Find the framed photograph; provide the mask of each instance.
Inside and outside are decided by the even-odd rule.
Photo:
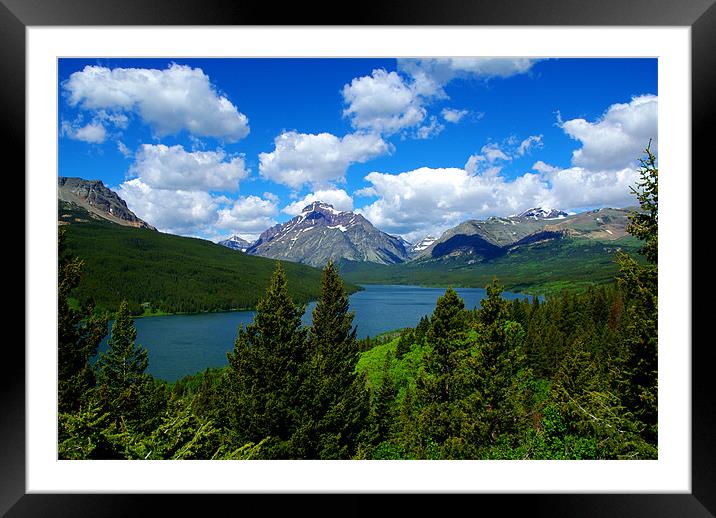
[[[711,0],[656,5],[562,2],[360,8],[348,22],[291,7],[278,13],[255,4],[213,4],[210,9],[191,1],[151,6],[122,2],[3,1],[0,6],[5,77],[1,89],[10,151],[25,148],[25,353],[7,362],[26,366],[10,370],[3,380],[0,512],[8,515],[124,515],[138,505],[140,493],[351,493],[355,513],[371,493],[503,494],[500,504],[546,515],[710,516],[716,510],[713,487],[713,411],[708,395],[709,340],[692,341],[692,169],[708,169],[706,130],[713,115],[716,9]],[[332,443],[305,430],[284,440],[273,437],[282,409],[296,408],[306,388],[323,385],[309,377],[284,378],[267,404],[247,379],[248,366],[282,353],[256,338],[254,312],[266,312],[266,329],[288,322],[280,304],[283,278],[301,303],[319,299],[303,314],[290,314],[312,330],[291,336],[320,350],[321,269],[327,261],[337,261],[358,327],[349,346],[361,351],[361,363],[328,362],[367,382],[366,427],[334,432]],[[658,304],[658,384],[642,379],[644,364],[653,361],[582,344],[591,334],[563,350],[529,337],[524,311],[556,319],[558,314],[534,308],[564,287],[537,270],[570,272],[571,283],[585,285],[612,273],[603,258],[627,251],[644,257],[628,267],[641,283],[646,266],[662,259],[651,295]],[[77,409],[71,402],[83,373],[58,389],[57,312],[90,310],[80,324],[108,328],[91,308],[112,311],[111,333],[92,368],[93,399]],[[57,229],[90,221],[83,233],[73,232],[72,250],[83,250],[91,276],[104,269],[103,285],[142,285],[136,298],[88,292],[65,299],[60,292],[58,309]],[[218,347],[215,359],[189,344],[173,359],[161,336],[175,341],[191,332],[176,321],[157,327],[173,314],[231,315],[223,325],[235,341],[233,352]],[[614,292],[592,293],[589,307],[605,306],[576,326],[597,326],[627,344],[644,303],[625,302]],[[503,398],[493,405],[470,398],[427,412],[430,388],[476,384],[486,401],[492,386],[503,376],[526,381],[493,387]],[[125,337],[138,370],[170,383],[117,390],[112,354]],[[592,370],[624,369],[625,378],[641,387],[620,393],[616,403],[601,385],[576,399],[570,387]],[[237,397],[204,420],[196,410],[181,408],[183,392],[229,382],[205,397]],[[441,413],[479,407],[490,429],[443,433]],[[162,247],[159,263],[114,267],[111,246]],[[589,439],[576,433],[548,436],[545,427],[563,425],[563,418],[580,413],[580,426],[591,427],[594,421],[619,432]],[[212,276],[211,289],[204,293],[199,280],[189,294],[161,292],[162,276]],[[254,284],[269,285],[267,264],[280,264],[261,305],[237,279],[233,257],[247,258],[238,268],[255,278]],[[131,425],[136,408],[167,406],[143,436]],[[213,422],[251,423],[255,434],[224,441]],[[475,377],[440,379],[446,354]],[[466,308],[464,338],[457,337],[449,299]],[[382,430],[380,415],[403,419],[400,440]],[[502,292],[501,320],[475,308]],[[534,420],[520,441],[509,441],[518,414]],[[131,349],[136,325],[142,338],[153,332],[155,349]],[[348,398],[354,386],[320,388],[323,398]],[[655,214],[635,230],[625,207]],[[656,164],[661,168],[661,210],[656,241]],[[416,338],[424,304],[430,298],[426,337]],[[100,419],[116,419],[99,438],[87,439]],[[333,431],[337,425],[333,413],[310,418]],[[227,364],[229,374],[184,376]],[[483,371],[475,366],[495,352],[498,367]],[[389,407],[377,407],[377,393],[394,390]],[[577,248],[555,246],[556,240],[579,237]],[[302,347],[286,352],[286,361],[299,363]],[[314,367],[330,350],[305,355]],[[454,357],[455,342],[478,340]],[[87,202],[87,190],[107,196],[100,203]],[[481,289],[497,274],[506,286]],[[404,285],[441,286],[403,293]],[[139,227],[144,237],[125,236],[127,227]],[[323,269],[323,286],[331,284],[331,267]],[[202,272],[201,261],[215,261],[211,273]],[[628,189],[642,181],[641,197]],[[385,379],[399,380],[397,387],[385,387]],[[599,367],[598,357],[617,363]]]

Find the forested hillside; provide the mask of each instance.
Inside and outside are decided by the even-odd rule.
[[[175,313],[254,308],[268,283],[276,261],[247,255],[204,240],[177,236],[139,228],[126,227],[91,218],[85,210],[77,206],[60,202],[60,220],[71,223],[62,226],[66,233],[65,248],[62,253],[68,257],[77,256],[84,261],[83,276],[71,296],[83,304],[93,299],[98,309],[115,311],[122,300],[126,300],[131,314],[158,312]],[[317,298],[321,270],[294,263],[284,263],[286,274],[291,283],[291,294],[298,303]],[[350,284],[349,291],[356,291],[356,287]]]
[[[509,254],[485,262],[477,262],[464,257],[446,257],[436,261],[424,262],[417,261],[393,265],[378,265],[341,260],[340,268],[343,278],[351,282],[365,284],[411,284],[429,286],[484,287],[494,277],[498,277],[508,291],[535,294],[559,294],[563,289],[578,290],[593,285],[613,282],[618,269],[615,259],[620,252],[630,253],[641,260],[638,252],[640,241],[631,235],[617,240],[606,242],[591,240],[566,238],[542,242],[522,247]]]

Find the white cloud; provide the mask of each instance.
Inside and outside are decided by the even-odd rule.
[[[186,130],[194,135],[221,138],[234,142],[246,136],[249,132],[248,120],[226,96],[219,93],[201,69],[174,64],[164,70],[133,68],[108,68],[100,66],[87,66],[81,71],[73,73],[62,85],[70,105],[115,118],[113,122],[120,127],[127,122],[126,113],[136,113],[152,127],[157,136],[164,136]]]
[[[232,235],[239,235],[245,239],[254,240],[265,230],[276,224],[275,216],[278,214],[277,199],[264,199],[252,195],[238,198],[231,206],[218,210],[215,228],[229,230]]]
[[[73,123],[63,121],[61,125],[60,134],[74,140],[77,140],[89,143],[101,143],[105,141],[107,135],[105,127],[98,121],[94,121],[83,126],[80,126],[77,122]]]
[[[340,138],[328,133],[306,134],[289,131],[277,136],[274,141],[275,149],[271,153],[259,153],[259,172],[263,178],[297,189],[307,184],[317,187],[325,187],[336,181],[343,181],[347,168],[353,163],[361,163],[389,152],[391,146],[376,134],[350,134]]]
[[[413,86],[405,83],[402,77],[395,72],[388,72],[382,69],[375,69],[371,75],[353,79],[351,83],[345,85],[342,91],[344,102],[348,105],[343,112],[344,116],[350,118],[353,127],[359,129],[366,129],[388,135],[396,133],[404,128],[416,126],[424,120],[426,112],[418,93]]]
[[[137,151],[134,162],[130,168],[130,174],[139,177],[144,184],[156,189],[167,189],[197,191],[237,191],[239,180],[246,178],[248,173],[245,167],[244,160],[240,157],[229,157],[223,150],[187,152],[181,145],[172,146],[143,144]]]
[[[548,173],[560,170],[556,167],[548,164],[540,160],[533,164],[532,169],[541,173]]]
[[[452,80],[458,78],[475,78],[485,80],[498,77],[504,78],[529,72],[534,64],[540,60],[525,58],[440,58],[418,59],[407,58],[398,60],[398,66],[399,70],[412,76],[415,84],[415,90],[423,96],[432,96],[445,97],[443,87]]]
[[[278,201],[269,197],[247,196],[231,199],[223,195],[213,195],[207,192],[176,189],[158,189],[146,184],[139,177],[122,183],[116,190],[120,197],[125,200],[128,206],[137,216],[155,226],[161,231],[179,235],[199,237],[218,236],[217,230],[227,231],[231,235],[238,235],[250,240],[256,239],[261,232],[276,224],[275,217],[278,213]]]
[[[468,110],[461,110],[448,108],[444,108],[441,112],[441,114],[446,121],[456,124],[460,122],[463,117],[468,114]]]
[[[560,207],[568,210],[595,206],[624,207],[637,204],[637,200],[630,191],[630,187],[635,185],[639,177],[635,169],[629,167],[615,170],[591,170],[579,167],[573,167],[566,169],[554,171],[545,175],[551,185],[550,194],[550,201],[546,204],[551,207]]]
[[[443,124],[439,123],[436,116],[431,116],[428,123],[420,127],[416,130],[416,138],[422,140],[431,138],[437,135],[443,131],[445,127]]]
[[[132,151],[121,141],[117,141],[117,147],[119,152],[126,158],[130,158],[132,155]]]
[[[506,216],[536,206],[555,208],[566,210],[600,206],[623,207],[634,204],[635,200],[630,190],[639,177],[632,167],[591,169],[576,166],[566,169],[557,168],[538,160],[533,166],[534,173],[525,173],[511,180],[502,174],[502,163],[511,159],[496,143],[483,146],[481,154],[471,155],[463,169],[455,168],[422,168],[397,174],[372,172],[365,178],[371,185],[354,193],[366,196],[376,196],[377,200],[357,210],[379,228],[389,233],[402,235],[405,239],[414,240],[429,234],[436,235],[468,219],[480,219],[492,216]]]
[[[572,165],[589,169],[618,169],[634,165],[645,149],[650,139],[652,139],[652,151],[656,152],[658,148],[658,97],[654,95],[643,95],[635,97],[628,103],[615,104],[609,107],[600,119],[591,122],[581,118],[558,122],[565,133],[582,144],[581,148],[573,152]]]
[[[137,178],[125,182],[118,187],[117,192],[137,216],[156,227],[161,231],[181,235],[196,235],[205,231],[216,221],[219,204],[209,193],[200,191],[170,190],[153,188]]]
[[[501,149],[499,145],[494,143],[484,145],[481,151],[482,154],[489,163],[493,163],[499,160],[505,161],[509,161],[510,157]]]
[[[543,145],[542,141],[543,135],[536,135],[534,136],[530,136],[523,140],[519,145],[515,153],[518,156],[523,156],[533,148],[541,148]]]
[[[353,199],[344,189],[327,189],[325,190],[318,190],[305,196],[305,197],[290,204],[283,208],[282,212],[292,216],[300,214],[303,209],[315,201],[321,201],[329,204],[339,211],[353,211]]]
[[[419,238],[427,234],[439,235],[444,230],[472,217],[488,215],[497,210],[502,210],[500,193],[504,192],[502,179],[493,174],[483,175],[472,175],[463,169],[453,168],[434,169],[425,167],[412,171],[396,174],[373,172],[366,176],[366,180],[371,183],[373,191],[378,195],[378,200],[358,210],[375,225],[382,230],[392,234],[398,234],[409,240]]]

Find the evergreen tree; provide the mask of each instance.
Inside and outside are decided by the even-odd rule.
[[[248,442],[256,443],[268,438],[262,451],[266,458],[296,458],[301,456],[301,452],[296,450],[294,445],[303,406],[306,402],[301,400],[306,373],[305,366],[307,359],[306,333],[300,324],[304,308],[294,304],[289,294],[284,269],[278,261],[270,283],[264,297],[258,302],[256,314],[252,323],[240,328],[233,352],[227,353],[229,368],[227,375],[227,384],[224,388],[225,406],[228,422],[241,445]]]
[[[64,228],[59,228],[58,301],[58,412],[68,412],[77,410],[86,398],[88,391],[95,385],[95,377],[89,361],[96,353],[99,344],[107,332],[107,317],[93,315],[93,306],[89,304],[81,310],[73,309],[70,304],[70,295],[73,289],[78,286],[84,264],[79,258],[66,256],[66,236]]]
[[[385,441],[390,439],[391,431],[395,417],[394,404],[397,393],[394,381],[390,371],[391,362],[392,358],[390,352],[385,356],[381,382],[375,393],[373,409],[373,418],[376,428],[376,434],[379,442]]]
[[[430,326],[426,337],[427,349],[424,353],[422,367],[417,380],[417,399],[420,408],[418,422],[423,437],[437,448],[436,455],[446,458],[467,458],[471,456],[471,446],[476,424],[471,411],[475,404],[473,400],[477,381],[474,376],[474,366],[470,355],[468,340],[467,314],[462,300],[452,288],[448,288],[443,296],[439,298],[430,321]]]
[[[643,425],[643,437],[652,444],[656,444],[657,434],[657,399],[658,387],[657,376],[658,270],[658,171],[655,157],[647,146],[646,157],[641,160],[639,189],[632,189],[640,202],[640,209],[630,215],[630,223],[627,227],[628,232],[643,240],[644,244],[640,251],[648,262],[643,265],[627,254],[623,254],[618,258],[620,270],[618,282],[624,293],[625,317],[624,341],[626,352],[622,392],[625,405]]]
[[[525,425],[526,411],[526,394],[523,389],[527,384],[530,374],[525,368],[523,349],[524,331],[519,323],[509,320],[510,303],[501,298],[502,287],[495,278],[486,288],[487,297],[482,300],[478,315],[477,343],[478,347],[477,361],[480,401],[479,420],[482,424],[483,443],[495,442],[500,436],[510,435],[514,438]]]
[[[400,335],[396,349],[395,355],[398,359],[402,359],[410,350],[412,346],[415,339],[414,334],[412,329],[405,329]]]
[[[313,453],[320,458],[350,458],[356,451],[359,434],[365,425],[369,409],[369,396],[363,378],[355,375],[355,368],[358,360],[359,348],[356,338],[356,330],[352,325],[354,314],[349,311],[349,301],[343,283],[334,264],[330,260],[323,270],[320,295],[313,313],[308,338],[310,353],[311,382],[308,386],[311,394],[306,394],[305,401],[311,401],[307,414],[315,423],[312,433],[315,438],[310,441],[315,449]]]
[[[136,329],[129,312],[129,306],[124,300],[120,305],[115,317],[108,343],[108,350],[100,356],[97,362],[97,371],[98,393],[100,399],[116,420],[126,419],[136,421],[142,416],[142,408],[146,402],[143,397],[148,393],[148,386],[152,381],[145,372],[148,365],[148,355],[147,350],[135,343],[136,337]]]

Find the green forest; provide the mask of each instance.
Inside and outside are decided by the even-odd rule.
[[[147,352],[138,344],[128,302],[119,303],[107,349],[93,366],[90,361],[107,329],[107,315],[94,311],[91,300],[77,308],[70,297],[84,275],[82,261],[68,253],[61,255],[59,275],[59,458],[67,459],[657,459],[657,357],[658,197],[656,160],[647,147],[635,192],[641,209],[632,213],[627,231],[640,241],[642,261],[623,251],[617,255],[614,282],[539,300],[510,302],[503,299],[500,280],[492,279],[479,309],[467,310],[455,290],[448,288],[431,313],[416,326],[375,340],[357,340],[347,290],[336,265],[325,265],[310,328],[302,325],[303,304],[296,304],[284,265],[277,262],[265,295],[257,302],[254,322],[240,329],[226,368],[207,370],[169,385],[146,374]]]
[[[83,262],[82,275],[72,293],[76,305],[93,304],[98,311],[116,311],[124,299],[128,303],[130,314],[141,315],[253,309],[271,277],[275,260],[244,254],[202,239],[182,237],[146,229],[121,226],[104,220],[93,219],[85,209],[60,201],[59,220],[82,222],[62,226],[64,240],[60,253],[60,260],[79,256]],[[298,303],[317,299],[321,273],[319,269],[296,263],[284,262],[283,266],[291,283],[290,290],[292,296]],[[357,287],[351,284],[346,287],[350,293],[357,291]]]

